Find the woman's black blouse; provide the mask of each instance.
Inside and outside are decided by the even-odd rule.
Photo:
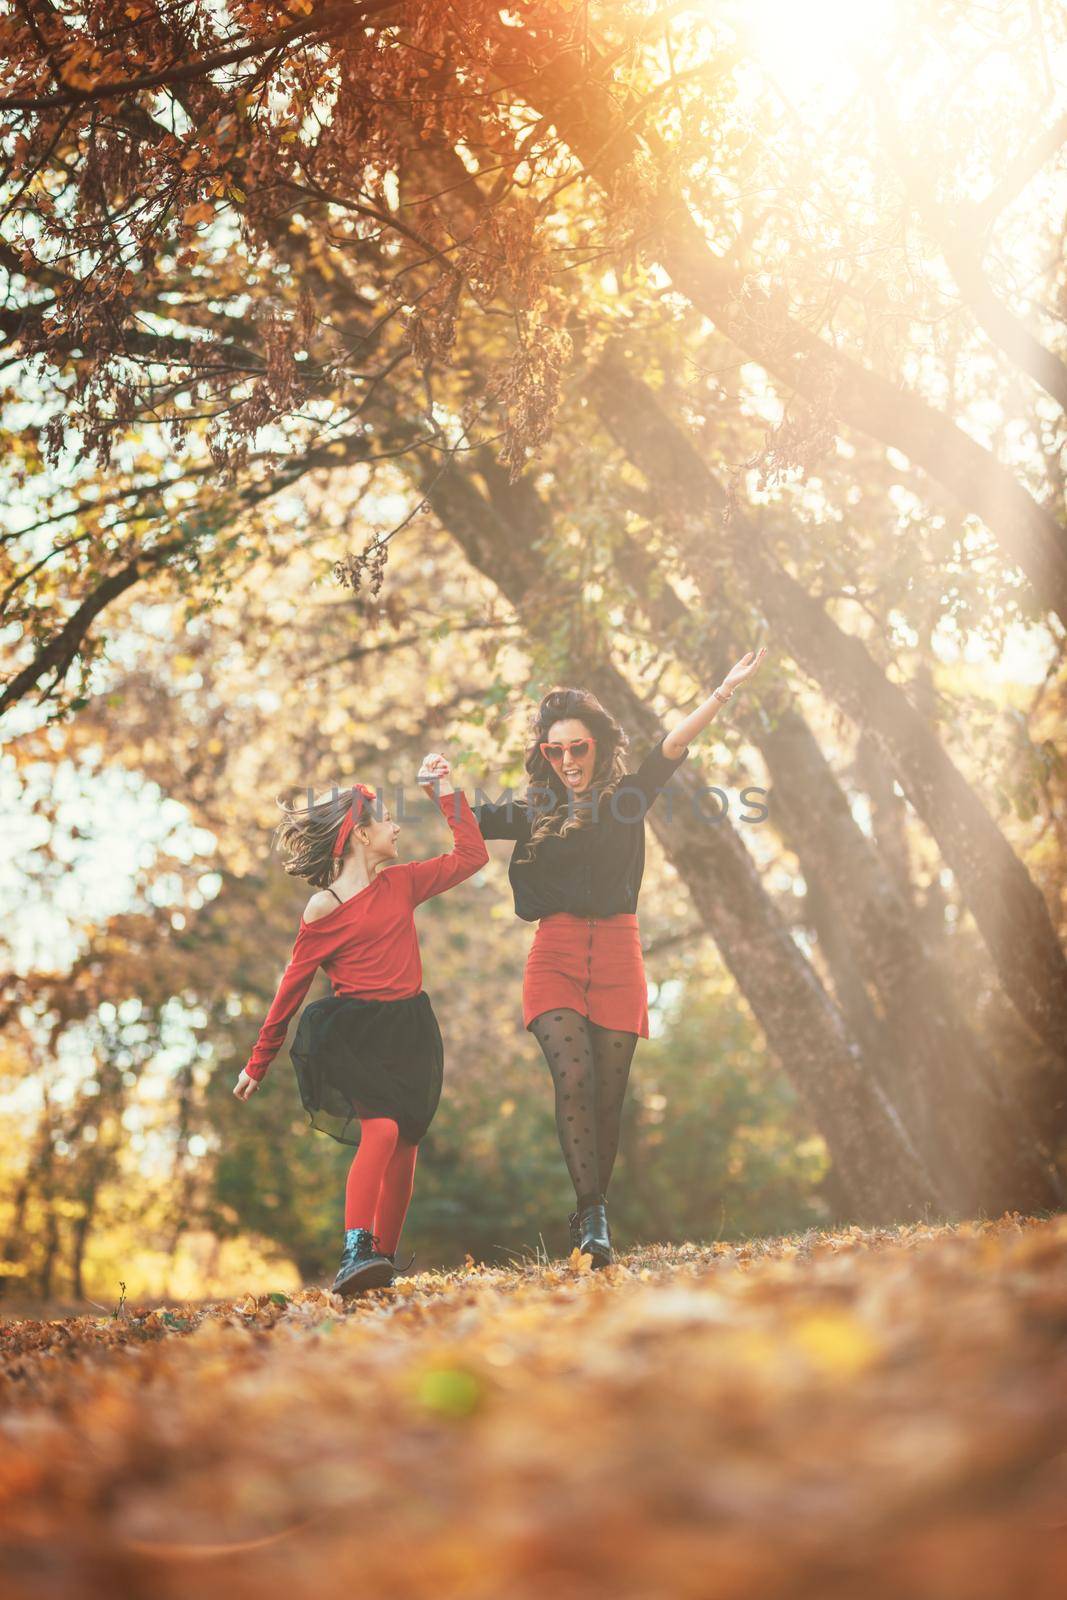
[[[518,917],[531,922],[562,911],[586,918],[636,912],[645,859],[644,815],[689,753],[688,748],[674,760],[662,754],[663,733],[634,773],[624,776],[613,796],[600,799],[596,821],[571,830],[565,837],[549,836],[538,841],[534,862],[516,862],[530,837],[530,807],[519,799],[472,803],[471,807],[485,839],[509,839],[517,841],[508,870]]]

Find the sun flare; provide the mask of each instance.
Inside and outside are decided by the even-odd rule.
[[[897,11],[897,0],[868,0],[861,6],[850,0],[752,0],[745,8],[744,36],[750,48],[788,95],[801,100],[815,94],[836,99],[850,91],[855,85],[857,71],[872,58],[894,21]]]

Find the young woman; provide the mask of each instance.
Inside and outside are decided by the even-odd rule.
[[[524,1025],[539,1040],[554,1081],[557,1134],[577,1199],[570,1221],[572,1242],[600,1268],[613,1260],[605,1200],[617,1151],[624,1098],[637,1037],[648,1037],[647,990],[636,911],[644,864],[644,814],[689,752],[687,746],[761,664],[766,651],[746,653],[704,703],[661,737],[631,775],[623,768],[624,732],[591,692],[557,688],[543,698],[533,722],[524,764],[532,782],[526,803],[508,800],[473,807],[484,838],[516,840],[509,870],[517,916],[539,924],[525,966],[522,1000]]]
[[[358,1147],[347,1178],[344,1207],[344,1250],[332,1289],[344,1296],[393,1282],[396,1251],[412,1192],[418,1145],[431,1124],[440,1099],[443,1074],[443,1044],[430,999],[421,987],[422,967],[413,914],[415,906],[464,881],[486,864],[489,856],[465,796],[451,787],[449,764],[440,754],[426,756],[417,780],[437,801],[455,837],[454,850],[428,860],[396,864],[399,827],[385,806],[375,807],[375,791],[362,784],[318,798],[304,809],[279,802],[286,815],[276,833],[289,856],[284,869],[318,889],[308,901],[286,970],[234,1094],[244,1102],[257,1090],[320,964],[329,976],[333,993],[305,1007],[291,1050],[301,1098],[312,1126],[343,1143]]]

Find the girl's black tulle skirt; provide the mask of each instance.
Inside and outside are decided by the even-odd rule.
[[[330,995],[305,1006],[290,1051],[302,1101],[312,1126],[344,1144],[359,1146],[361,1117],[385,1116],[397,1122],[401,1137],[412,1144],[422,1141],[439,1105],[443,1080],[443,1042],[429,996],[422,990],[414,996],[392,1001]]]

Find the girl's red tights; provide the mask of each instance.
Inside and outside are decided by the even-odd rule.
[[[398,1245],[412,1194],[418,1147],[398,1138],[395,1151],[387,1169],[379,1194],[373,1231],[379,1238],[381,1250],[394,1255]]]
[[[396,1250],[412,1193],[417,1147],[400,1138],[397,1122],[389,1118],[374,1117],[361,1120],[361,1140],[348,1174],[345,1195],[345,1229],[366,1228],[378,1236],[380,1248],[391,1255]]]

